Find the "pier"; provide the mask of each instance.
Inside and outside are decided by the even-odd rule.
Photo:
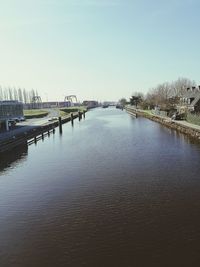
[[[74,119],[79,118],[81,121],[83,112],[77,111],[79,112],[74,112],[66,116],[62,117],[60,117],[56,120],[52,122],[52,121],[45,122],[44,124],[40,125],[32,125],[30,122],[30,125],[22,126],[18,127],[15,129],[3,134],[3,136],[0,140],[0,153],[10,150],[15,147],[25,143],[31,144],[38,141],[38,140],[42,139],[46,136],[49,136],[50,134],[55,132],[55,128],[59,126],[59,129],[62,134],[62,124],[66,123],[71,121],[73,125],[73,123]]]

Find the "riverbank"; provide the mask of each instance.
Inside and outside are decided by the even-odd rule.
[[[135,115],[144,117],[156,122],[157,122],[169,128],[176,130],[193,138],[200,140],[200,126],[184,121],[175,121],[168,117],[165,117],[153,114],[147,111],[133,108],[134,107],[126,107],[126,111],[130,114],[135,116]]]
[[[59,111],[61,117],[68,115],[70,113],[78,112],[78,111],[82,112],[82,113],[87,111],[87,107],[85,106],[77,106],[73,107],[68,107],[60,108]]]
[[[59,126],[60,123],[63,124],[67,122],[72,121],[77,118],[81,119],[85,112],[86,111],[82,112],[74,112],[66,115],[62,117],[59,123],[58,119],[51,121],[46,120],[40,121],[27,121],[20,124],[14,129],[8,132],[1,133],[0,136],[0,153],[4,152],[24,143],[28,142],[29,140],[37,138],[39,136],[43,137],[46,134],[50,135],[49,134],[52,130],[55,131],[54,129]]]
[[[24,110],[24,117],[27,119],[37,118],[41,118],[47,116],[49,112],[45,110],[35,109],[31,109],[33,110]]]

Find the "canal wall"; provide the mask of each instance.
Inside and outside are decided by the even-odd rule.
[[[189,123],[185,121],[177,121],[173,120],[170,118],[148,113],[148,112],[138,109],[136,109],[132,107],[126,107],[126,111],[130,114],[136,117],[139,116],[141,116],[147,118],[151,120],[159,123],[169,128],[176,130],[193,138],[200,140],[200,126]]]
[[[26,143],[30,144],[34,142],[36,143],[38,140],[50,135],[50,133],[55,133],[55,128],[59,126],[60,130],[61,133],[62,131],[62,124],[66,123],[70,121],[71,121],[73,125],[73,120],[77,118],[82,119],[82,115],[85,119],[85,112],[82,112],[78,111],[80,112],[75,112],[70,114],[63,117],[60,117],[59,120],[51,121],[49,121],[41,125],[31,125],[22,126],[17,129],[12,130],[6,134],[4,138],[0,140],[0,153],[2,153],[6,151],[12,150],[12,148],[16,147],[22,144]]]

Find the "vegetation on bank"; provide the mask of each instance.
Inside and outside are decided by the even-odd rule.
[[[28,110],[24,110],[24,117],[27,119],[37,118],[41,118],[46,116],[50,113],[46,110],[40,109],[32,109]],[[87,108],[84,106],[78,106],[76,107],[67,107],[59,109],[54,109],[52,110],[57,110],[58,115],[57,113],[56,117],[59,116],[63,117],[73,112],[77,112],[79,111],[84,112],[82,111],[87,111]]]
[[[168,111],[175,107],[176,104],[179,104],[180,100],[181,97],[187,92],[187,88],[190,87],[196,86],[196,82],[186,78],[180,78],[176,80],[171,82],[166,82],[159,84],[154,87],[150,88],[146,94],[143,94],[140,90],[133,92],[131,96],[129,101],[126,101],[126,99],[119,100],[124,102],[124,100],[126,104],[130,104],[145,110],[146,109],[152,109],[159,106],[160,110]]]
[[[174,109],[176,105],[180,103],[180,98],[184,96],[184,95],[187,91],[187,88],[190,87],[196,86],[195,82],[186,78],[180,78],[175,81],[161,83],[154,87],[149,89],[147,93],[145,95],[139,91],[133,93],[130,99],[130,104],[133,105],[139,106],[143,109],[152,109],[155,107],[159,107],[160,109],[161,110],[169,112]]]
[[[41,118],[46,116],[48,115],[48,111],[39,109],[33,109],[29,110],[24,110],[24,117],[27,119],[37,118]]]
[[[196,114],[188,113],[186,119],[187,122],[197,125],[200,125],[200,114]]]
[[[60,116],[62,117],[68,115],[69,113],[81,111],[81,112],[86,111],[87,111],[87,108],[84,106],[77,106],[75,107],[65,107],[60,109]]]
[[[200,113],[198,113],[198,108],[193,114],[194,110],[191,114],[187,107],[187,103],[183,101],[185,101],[185,97],[187,96],[188,88],[196,88],[196,82],[186,78],[180,78],[176,80],[171,82],[165,82],[157,85],[157,86],[150,88],[146,94],[144,94],[139,90],[134,92],[130,97],[129,101],[123,98],[119,101],[133,106],[149,113],[160,115],[167,114],[163,116],[171,117],[175,116],[175,119],[183,119],[193,124],[200,125]]]

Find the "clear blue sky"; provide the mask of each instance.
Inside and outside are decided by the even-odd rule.
[[[111,100],[116,100],[123,96],[128,98],[132,92],[137,91],[147,92],[149,88],[161,82],[174,80],[180,77],[187,77],[199,83],[200,57],[200,37],[199,33],[200,19],[200,1],[195,0],[83,0],[0,0],[0,86],[18,86],[29,89],[33,88],[38,90],[44,100],[63,100],[65,94],[76,94],[80,100],[86,99]]]

